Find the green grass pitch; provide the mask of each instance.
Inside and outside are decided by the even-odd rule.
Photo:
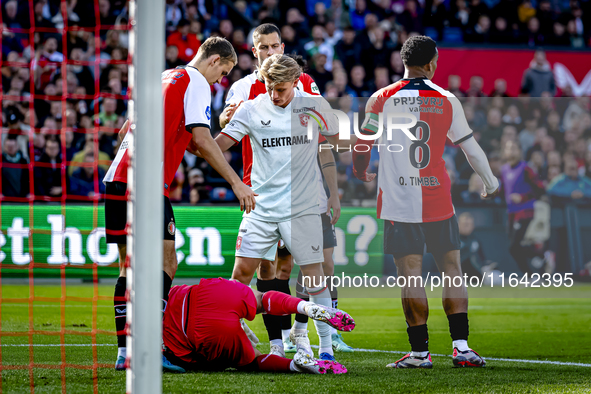
[[[354,392],[501,393],[528,393],[551,392],[591,393],[591,286],[578,285],[579,298],[494,298],[474,297],[470,299],[470,345],[488,360],[485,369],[452,369],[450,339],[446,319],[439,299],[429,299],[431,309],[429,318],[430,346],[434,363],[433,370],[392,370],[384,366],[402,356],[399,352],[408,350],[406,329],[399,298],[342,298],[339,305],[356,319],[357,325],[355,331],[342,335],[347,343],[364,351],[347,354],[337,353],[337,359],[350,370],[346,375],[328,376],[293,374],[259,374],[230,371],[214,373],[163,374],[163,393],[215,392],[220,393],[285,393]],[[5,337],[1,337],[2,365],[29,365],[29,349],[27,337]],[[1,303],[2,331],[28,331],[28,304]],[[92,365],[91,337],[66,335],[67,363]],[[60,330],[60,305],[39,301],[34,306],[34,327],[40,330]],[[43,345],[59,345],[59,336],[33,336],[35,363],[60,364],[60,347]],[[77,302],[68,302],[66,308],[66,329],[90,331],[92,324],[92,306]],[[2,393],[29,393],[29,369],[1,371]],[[34,369],[35,393],[61,393],[60,369]],[[98,392],[103,393],[125,393],[125,373],[101,367],[98,371]],[[93,393],[92,371],[67,368],[66,373],[67,393]],[[97,335],[98,363],[114,363],[116,355],[115,336]],[[114,330],[112,303],[102,300],[98,306],[97,324],[99,329]],[[28,297],[29,288],[25,285],[2,285],[2,299]],[[60,297],[60,287],[52,285],[35,285],[35,295],[42,297]],[[92,285],[67,285],[68,296],[92,297]],[[249,324],[263,343],[267,338],[261,318]],[[554,364],[519,361],[502,361],[497,359],[546,360],[558,362]],[[99,295],[112,295],[113,286],[99,285]],[[310,323],[312,344],[317,343],[316,331]],[[268,351],[268,345],[259,345],[262,352]]]

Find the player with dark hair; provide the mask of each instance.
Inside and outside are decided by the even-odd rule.
[[[325,273],[332,275],[334,268],[332,257],[333,250],[336,245],[336,237],[334,227],[340,216],[340,202],[338,198],[338,188],[336,178],[336,165],[332,151],[325,149],[319,153],[320,164],[330,192],[330,198],[326,197],[323,185],[320,208],[323,228],[324,241]],[[287,248],[279,248],[277,253],[263,258],[257,271],[257,290],[262,291],[276,290],[290,295],[289,280],[293,264],[291,256]],[[234,83],[227,94],[225,107],[220,117],[220,127],[225,128],[242,102],[254,99],[258,96],[268,92],[258,70]],[[265,59],[274,54],[284,54],[284,49],[279,28],[273,24],[268,23],[258,26],[253,33],[253,54],[257,60],[258,66],[262,66]],[[290,341],[291,316],[281,316],[263,315],[273,354],[284,355],[284,352],[295,352],[295,347]],[[243,163],[243,182],[251,186],[251,175],[253,160],[252,148],[248,134],[241,140]],[[349,351],[353,349],[346,345],[339,334],[334,331],[328,339],[330,343],[326,345],[326,339],[323,340],[323,352],[330,358],[333,352],[332,348],[343,351]],[[298,90],[315,95],[321,95],[318,87],[309,75],[302,72],[297,83]],[[307,316],[297,314],[294,329],[304,330],[307,325]],[[337,291],[333,288],[331,296],[334,306],[337,307]],[[300,56],[292,56],[303,69],[306,64]],[[320,136],[319,143],[326,143],[325,137]]]
[[[454,95],[431,82],[437,67],[438,54],[435,42],[427,36],[416,36],[408,39],[403,45],[401,53],[405,68],[405,78],[373,94],[366,106],[366,114],[362,129],[362,134],[371,135],[383,132],[382,119],[393,113],[416,119],[416,123],[404,131],[409,134],[395,141],[404,148],[391,153],[385,149],[380,150],[377,208],[377,217],[384,220],[384,253],[393,255],[400,277],[421,277],[424,247],[433,254],[440,271],[451,278],[461,276],[459,229],[450,193],[451,184],[442,156],[447,138],[463,150],[473,168],[482,178],[484,185],[483,199],[495,196],[498,192],[499,183],[492,173],[486,156],[474,138],[459,101]],[[395,368],[432,368],[432,363],[428,347],[427,319],[429,310],[425,289],[419,283],[408,280],[402,290],[402,303],[406,319],[411,352],[388,366]],[[442,301],[453,343],[453,362],[454,366],[481,367],[485,365],[484,359],[468,347],[468,298],[465,283],[458,287],[444,281]],[[376,175],[366,173],[374,140],[358,138],[353,155],[355,177],[367,182],[373,180]],[[388,144],[387,136],[381,135],[380,142]]]
[[[334,361],[316,360],[299,349],[293,360],[275,355],[263,355],[254,347],[257,341],[252,341],[241,326],[241,319],[253,320],[257,313],[277,315],[303,313],[315,320],[322,321],[339,330],[352,331],[356,323],[347,313],[293,297],[277,291],[259,292],[237,281],[215,278],[213,279],[202,279],[198,285],[189,286],[185,285],[173,287],[170,292],[169,303],[164,315],[163,336],[166,357],[188,370],[222,370],[228,368],[236,368],[243,371],[278,372],[300,372],[318,374],[339,374],[347,372],[346,368]]]
[[[175,239],[176,228],[174,215],[168,195],[169,189],[185,151],[198,148],[201,154],[214,169],[231,184],[243,210],[249,212],[255,208],[255,195],[249,187],[243,183],[227,162],[210,134],[211,104],[210,86],[218,82],[231,71],[237,60],[233,47],[226,39],[216,37],[207,39],[201,46],[197,54],[188,65],[164,71],[162,75],[162,88],[164,112],[164,158],[163,167],[164,177],[163,192],[164,196],[163,245],[163,311],[165,311],[169,292],[178,264],[176,256]],[[115,369],[125,370],[126,348],[125,328],[126,316],[126,262],[127,178],[130,150],[133,146],[132,133],[126,133],[129,127],[127,121],[119,133],[123,138],[116,156],[103,181],[106,185],[105,219],[107,243],[118,243],[120,262],[120,275],[116,283],[114,296],[115,316],[119,350]],[[179,370],[163,357],[163,366],[165,370]]]

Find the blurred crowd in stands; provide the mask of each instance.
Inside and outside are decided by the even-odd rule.
[[[252,29],[261,23],[271,22],[280,26],[286,53],[303,55],[322,94],[336,107],[350,113],[363,110],[363,98],[403,77],[404,69],[399,50],[408,35],[428,34],[441,43],[516,44],[526,49],[542,46],[589,47],[591,30],[589,1],[544,0],[533,2],[526,0],[424,0],[281,0],[166,0],[166,69],[186,64],[196,53],[202,41],[213,34],[230,39],[238,55],[238,64],[223,82],[212,87],[212,133],[220,132],[218,121],[229,85],[256,70],[256,60],[252,55]],[[34,0],[30,10],[28,1],[2,0],[2,127],[2,195],[26,201],[33,194],[36,200],[60,201],[64,197],[89,201],[105,191],[101,181],[115,153],[118,130],[127,116],[128,47],[127,8],[125,0],[78,1],[66,0],[67,21],[63,19],[60,0]],[[493,92],[482,92],[483,77],[472,76],[469,89],[462,92],[460,77],[451,74],[445,87],[462,98],[467,119],[498,177],[505,158],[504,147],[508,141],[518,141],[522,156],[551,195],[579,201],[591,201],[591,102],[589,97],[572,98],[570,92],[558,90],[543,51],[539,49],[524,74],[520,97],[508,97],[506,81],[498,79]],[[226,182],[202,160],[187,153],[170,190],[170,201],[197,204],[233,201],[234,197]],[[451,180],[454,204],[482,204],[479,195],[482,185],[457,147],[448,144],[444,156]],[[360,183],[352,175],[351,152],[337,154],[339,188],[344,205],[375,205],[376,183]],[[243,171],[240,146],[224,154],[237,173]],[[44,31],[28,32],[32,22]],[[70,30],[63,37],[59,30],[67,26]],[[502,196],[490,204],[504,203]],[[377,169],[377,153],[372,165]],[[61,161],[69,163],[62,171]]]

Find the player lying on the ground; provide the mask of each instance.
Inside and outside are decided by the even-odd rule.
[[[341,331],[351,331],[355,326],[354,320],[345,312],[306,301],[275,291],[263,293],[254,290],[238,281],[216,278],[212,279],[202,279],[198,285],[173,286],[169,294],[169,303],[164,314],[163,337],[165,348],[165,356],[175,364],[189,370],[223,370],[227,368],[236,368],[247,371],[278,372],[301,372],[317,374],[340,374],[348,371],[336,361],[315,360],[300,349],[293,360],[274,355],[263,355],[254,346],[241,325],[241,319],[253,320],[258,313],[265,313],[275,315],[302,313],[317,321],[321,321]]]

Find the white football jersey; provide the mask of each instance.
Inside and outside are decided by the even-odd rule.
[[[320,171],[317,161],[319,133],[330,136],[338,134],[338,123],[334,114],[320,114],[325,109],[330,109],[330,104],[324,99],[295,89],[293,101],[284,109],[273,104],[268,94],[263,94],[242,104],[222,133],[231,138],[238,143],[244,136],[249,136],[253,153],[253,161],[251,177],[252,188],[258,195],[256,208],[248,216],[264,221],[275,222],[285,221],[306,214],[317,214],[321,190]],[[312,138],[308,138],[308,122],[312,125]]]

